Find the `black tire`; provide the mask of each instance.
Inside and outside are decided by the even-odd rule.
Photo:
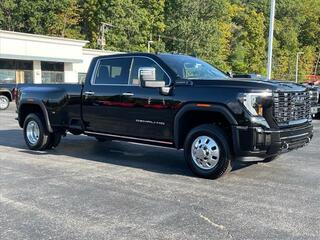
[[[276,155],[274,156],[268,157],[263,160],[264,164],[265,163],[271,162],[275,160],[280,156],[278,155]]]
[[[105,142],[108,140],[106,138],[100,137],[95,137],[98,142]]]
[[[10,101],[8,97],[4,95],[0,95],[0,104],[1,102],[0,106],[0,110],[5,110],[9,107],[10,103]]]
[[[29,114],[26,118],[24,122],[23,128],[24,130],[24,138],[27,145],[29,149],[34,150],[45,150],[47,147],[50,141],[50,135],[45,126],[41,117],[35,114]],[[34,124],[36,124],[39,129],[39,135],[37,139],[38,140],[33,142],[28,138],[27,129],[28,125],[32,120]]]
[[[48,144],[46,148],[47,149],[49,150],[50,149],[56,148],[59,144],[61,140],[61,134],[57,133],[51,133],[49,136],[49,140]]]
[[[185,141],[184,148],[184,152],[187,163],[193,173],[202,178],[215,179],[220,177],[231,170],[231,157],[230,148],[228,142],[227,137],[224,131],[220,128],[214,125],[205,124],[197,127],[191,130],[188,135]],[[201,136],[205,136],[209,137],[214,140],[218,148],[220,154],[217,162],[212,169],[204,169],[199,167],[193,159],[191,151],[192,151],[192,146],[194,141]]]

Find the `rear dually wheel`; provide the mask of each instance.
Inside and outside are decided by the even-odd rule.
[[[24,129],[24,138],[27,145],[29,149],[34,150],[45,150],[48,145],[50,141],[50,134],[45,127],[41,118],[41,117],[33,113],[27,116],[24,122],[23,131]]]

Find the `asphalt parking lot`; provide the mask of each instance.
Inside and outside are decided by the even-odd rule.
[[[274,162],[254,164],[238,164],[233,171],[223,178],[213,181],[194,177],[184,162],[182,152],[168,149],[119,142],[99,143],[90,137],[66,135],[57,149],[46,152],[34,152],[27,150],[23,139],[22,132],[15,120],[14,105],[9,110],[0,112],[0,239],[137,239],[320,239],[320,121],[314,121],[315,136],[312,142],[305,148],[283,155]]]

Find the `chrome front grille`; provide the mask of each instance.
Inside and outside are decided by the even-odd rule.
[[[301,121],[310,119],[311,115],[311,105],[310,96],[308,91],[304,91],[302,92],[275,92],[273,95],[274,102],[273,105],[273,115],[275,119],[279,126],[290,125]]]

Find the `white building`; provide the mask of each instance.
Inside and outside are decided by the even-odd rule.
[[[117,54],[114,52],[83,48],[88,41],[70,39],[23,33],[0,30],[0,83],[77,83],[83,79],[87,71],[92,58],[101,55]]]

